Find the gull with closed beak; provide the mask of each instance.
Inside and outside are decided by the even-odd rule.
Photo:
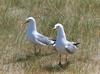
[[[80,43],[76,42],[71,42],[66,39],[66,36],[64,30],[63,25],[59,23],[57,23],[54,27],[53,29],[57,29],[57,36],[55,44],[56,50],[58,51],[60,59],[59,64],[60,66],[61,64],[61,54],[66,54],[67,55],[67,53],[72,54],[74,53],[78,50],[77,45]],[[66,62],[67,60],[67,56],[66,57]]]
[[[30,17],[26,19],[26,23],[28,23],[28,26],[26,34],[29,41],[30,41],[35,44],[44,45],[52,45],[56,42],[55,41],[51,39],[46,36],[43,35],[38,32],[36,26],[36,22],[34,18],[32,17]],[[39,49],[39,51],[40,51],[40,50]],[[35,51],[35,53],[36,53],[36,52]]]

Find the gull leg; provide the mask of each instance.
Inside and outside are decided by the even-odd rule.
[[[36,50],[36,45],[34,48],[34,53],[36,56],[37,51]]]
[[[40,47],[38,53],[41,54],[41,49]]]
[[[68,56],[66,54],[66,63],[68,60]]]
[[[61,53],[59,56],[59,64],[61,67]]]
[[[66,65],[67,67],[70,63],[68,60],[68,55],[66,55]]]

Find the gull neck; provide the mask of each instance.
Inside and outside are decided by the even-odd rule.
[[[66,40],[66,36],[64,30],[63,26],[62,28],[61,26],[58,30],[57,35],[57,39],[62,39]]]
[[[28,31],[30,32],[37,31],[36,26],[36,22],[32,20],[31,20],[28,25]]]

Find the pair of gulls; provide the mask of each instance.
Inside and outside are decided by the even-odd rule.
[[[26,19],[26,21],[28,24],[27,33],[26,33],[28,40],[29,40],[35,44],[46,45],[50,45],[55,46],[56,49],[59,54],[60,58],[59,63],[60,66],[61,64],[61,54],[68,54],[66,53],[74,54],[72,53],[76,52],[77,49],[78,51],[77,45],[80,43],[75,42],[71,42],[66,39],[66,36],[64,30],[63,25],[59,23],[55,24],[54,28],[52,29],[57,29],[57,38],[55,40],[51,39],[50,38],[43,35],[38,32],[36,26],[36,22],[34,18],[32,17],[30,17]]]

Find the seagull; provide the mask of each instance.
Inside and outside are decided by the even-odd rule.
[[[25,23],[28,23],[28,28],[27,28],[27,32],[26,33],[27,38],[31,42],[37,45],[39,44],[39,45],[44,45],[45,46],[45,45],[53,45],[55,43],[55,40],[48,38],[48,37],[41,34],[37,30],[37,28],[36,28],[36,22],[35,19],[33,17],[29,17],[27,18]],[[39,50],[39,52],[41,51]],[[35,50],[36,51],[36,50]],[[36,53],[36,52],[35,53]]]
[[[54,28],[52,28],[57,30],[57,35],[55,45],[55,47],[58,52],[60,58],[59,65],[61,65],[61,54],[66,54],[66,62],[67,60],[67,53],[72,54],[76,52],[78,50],[77,45],[81,43],[75,42],[71,42],[66,39],[66,36],[64,30],[63,25],[59,23],[58,23],[56,24],[55,24]]]

